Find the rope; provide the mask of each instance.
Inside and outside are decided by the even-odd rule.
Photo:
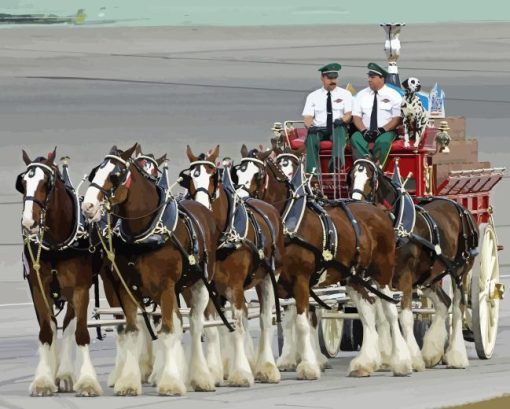
[[[107,257],[114,269],[118,277],[125,289],[127,293],[135,305],[142,310],[142,314],[146,325],[151,336],[154,341],[157,337],[154,333],[148,319],[147,313],[144,306],[138,302],[130,290],[128,285],[124,279],[115,261],[115,254],[113,250],[113,246],[111,226],[111,215],[109,210],[109,204],[106,213],[107,220],[106,227],[107,233],[108,247],[103,238],[98,223],[96,226],[101,244],[107,255]]]
[[[42,227],[40,230],[40,235],[38,238],[38,245],[37,254],[35,258],[34,256],[30,240],[27,236],[24,241],[24,244],[28,247],[30,259],[31,259],[33,269],[34,269],[40,290],[45,304],[51,317],[54,319],[55,317],[53,313],[53,309],[51,308],[46,295],[42,282],[40,274],[40,259],[42,251],[42,246],[44,234],[44,230]]]

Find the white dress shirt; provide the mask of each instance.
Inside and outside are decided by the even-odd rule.
[[[328,91],[322,87],[308,95],[305,104],[302,115],[305,116],[313,116],[313,126],[320,127],[327,127],[327,95]],[[352,104],[353,98],[350,92],[337,86],[331,93],[332,106],[333,112],[333,120],[342,118],[344,114],[352,111]]]
[[[398,92],[384,84],[384,86],[378,91],[377,100],[377,111],[378,127],[384,127],[392,118],[401,116],[401,106],[402,98]],[[354,100],[352,115],[360,117],[365,127],[370,129],[371,116],[374,97],[374,91],[368,87],[358,92]]]

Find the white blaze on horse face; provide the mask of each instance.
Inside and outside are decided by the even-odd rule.
[[[278,164],[282,171],[289,180],[291,179],[294,174],[295,169],[293,164],[291,160],[284,158],[280,160],[279,159]]]
[[[95,222],[99,221],[100,217],[100,213],[99,211],[101,203],[100,204],[98,196],[100,192],[98,188],[94,186],[90,186],[87,190],[82,204],[82,210],[86,217]],[[106,165],[97,169],[96,173],[92,182],[103,187],[108,177],[115,167],[115,164],[110,161],[108,161]]]
[[[237,192],[240,197],[248,197],[249,195],[248,189],[249,189],[252,182],[255,177],[259,172],[259,168],[255,164],[251,162],[247,162],[245,167],[237,170],[238,184],[240,188],[239,188]],[[242,186],[246,189],[241,189]]]
[[[357,200],[362,200],[363,198],[362,194],[358,192],[363,192],[366,184],[368,180],[368,176],[367,167],[363,165],[358,165],[353,175],[353,190],[357,190],[352,195],[352,199]]]
[[[207,172],[205,165],[197,165],[191,172],[191,176],[196,190],[204,189],[196,192],[195,200],[197,201],[209,209],[211,209],[211,204],[209,195],[207,194],[211,180],[212,175]]]
[[[143,166],[144,171],[151,175],[156,176],[157,174],[155,167],[152,162],[146,160]]]
[[[26,183],[26,188],[25,197],[30,196],[34,197],[36,193],[39,183],[44,180],[44,173],[41,169],[37,168],[31,168],[23,177]],[[33,206],[34,202],[32,200],[28,200],[24,202],[24,207],[22,219],[22,224],[26,229],[32,233],[35,233],[37,229],[33,229],[34,221],[33,210]]]

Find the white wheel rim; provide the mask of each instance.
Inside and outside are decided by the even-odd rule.
[[[322,318],[320,322],[321,322],[322,335],[324,346],[328,352],[331,357],[335,356],[339,351],[343,328],[343,319],[326,319]]]
[[[493,299],[491,296],[491,291],[499,280],[499,269],[497,251],[497,241],[495,233],[492,227],[487,226],[483,239],[482,250],[480,256],[479,298],[480,327],[483,346],[485,351],[490,355],[494,348],[496,340],[499,314],[499,299]]]
[[[495,286],[499,281],[499,267],[497,249],[497,238],[492,219],[488,223],[480,228],[481,237],[479,246],[480,250],[479,256],[473,265],[472,274],[471,302],[473,317],[473,332],[476,350],[478,355],[481,359],[487,359],[491,358],[495,347],[497,335],[499,314],[499,299],[493,295]]]

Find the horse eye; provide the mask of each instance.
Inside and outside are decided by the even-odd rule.
[[[283,160],[283,166],[285,166],[285,167],[289,165],[289,161],[290,160],[287,159]]]
[[[193,175],[195,177],[201,176],[200,175],[200,169],[198,168],[194,170]]]
[[[35,174],[35,169],[31,169],[28,173],[28,177],[30,178],[34,176]]]

